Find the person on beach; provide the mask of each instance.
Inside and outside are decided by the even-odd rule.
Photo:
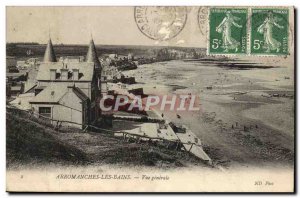
[[[271,50],[276,50],[276,52],[279,52],[281,44],[280,42],[273,38],[273,27],[275,26],[280,29],[283,29],[284,27],[278,24],[278,21],[282,20],[277,17],[274,17],[272,12],[270,11],[269,11],[267,16],[263,23],[259,26],[257,30],[259,33],[264,35],[264,43],[263,48],[266,49],[266,52],[271,52]]]
[[[218,33],[222,33],[222,46],[221,46],[224,50],[224,52],[227,52],[232,49],[235,49],[236,53],[238,50],[239,45],[240,47],[240,42],[236,41],[231,35],[232,29],[232,25],[239,28],[241,28],[243,27],[235,22],[235,21],[240,20],[240,18],[233,16],[231,12],[230,11],[226,11],[226,16],[222,21],[216,28],[216,30]]]

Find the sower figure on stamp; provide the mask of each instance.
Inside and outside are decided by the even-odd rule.
[[[231,35],[232,27],[233,24],[236,27],[241,28],[243,27],[235,22],[236,20],[240,20],[240,18],[233,16],[231,12],[227,10],[226,15],[226,16],[218,26],[216,29],[216,30],[218,33],[222,33],[222,38],[223,42],[222,44],[222,48],[224,48],[224,52],[228,52],[228,50],[233,49],[235,49],[236,53],[238,50],[239,45],[240,47],[240,42],[236,41]]]
[[[273,38],[273,27],[275,26],[281,29],[285,28],[277,23],[280,19],[276,17],[274,17],[271,11],[269,11],[267,16],[263,23],[259,26],[257,31],[261,34],[265,35],[264,36],[264,44],[263,48],[266,49],[266,52],[270,52],[272,50],[276,50],[276,52],[279,52],[281,44],[280,42]]]

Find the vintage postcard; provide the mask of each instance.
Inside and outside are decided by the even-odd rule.
[[[271,193],[280,192],[293,193],[295,189],[295,62],[294,7],[179,6],[95,7],[37,7],[7,6],[6,11],[6,191],[11,192],[197,192],[267,192]]]

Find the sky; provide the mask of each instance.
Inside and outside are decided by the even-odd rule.
[[[30,42],[47,43],[49,36],[49,31],[53,44],[87,44],[92,36],[96,44],[111,45],[148,45],[152,46],[159,45],[167,45],[187,47],[206,47],[206,35],[201,34],[198,23],[198,11],[199,7],[188,7],[187,21],[182,31],[176,37],[166,41],[159,41],[153,40],[142,34],[138,28],[134,19],[134,7],[6,7],[6,42]]]

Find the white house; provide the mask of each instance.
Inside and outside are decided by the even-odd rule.
[[[78,87],[72,86],[63,86],[59,84],[53,84],[48,86],[40,93],[30,101],[31,107],[34,112],[38,113],[40,118],[46,117],[51,119],[54,123],[57,121],[67,121],[69,125],[81,128],[90,123],[90,118],[89,114],[90,108],[89,99]]]
[[[48,117],[55,121],[68,121],[70,125],[81,127],[94,122],[98,119],[100,112],[97,102],[96,102],[100,96],[100,89],[101,67],[93,40],[91,40],[86,58],[86,62],[81,62],[65,61],[57,62],[52,43],[50,38],[45,53],[44,60],[40,65],[36,79],[38,84],[30,91],[34,91],[36,96],[29,102],[33,111],[41,117]]]

